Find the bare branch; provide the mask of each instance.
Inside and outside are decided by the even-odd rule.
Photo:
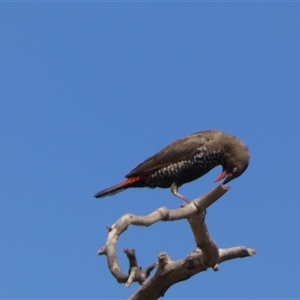
[[[219,249],[216,243],[210,236],[205,221],[205,217],[206,209],[216,201],[229,190],[228,186],[220,185],[204,196],[195,200],[187,205],[175,210],[169,210],[163,206],[146,216],[139,216],[131,214],[127,214],[123,216],[109,228],[108,237],[105,246],[97,252],[100,255],[106,255],[109,269],[118,282],[123,283],[129,286],[134,282],[138,282],[143,286],[129,299],[157,299],[163,295],[171,285],[187,279],[200,272],[212,268],[216,271],[219,269],[218,264],[234,258],[250,256],[255,254],[255,250],[242,247],[238,247],[226,249]],[[148,277],[157,264],[154,263],[144,270],[138,266],[135,250],[124,249],[129,261],[129,270],[127,275],[122,271],[117,258],[117,242],[121,234],[127,229],[129,225],[146,226],[150,226],[159,221],[176,221],[174,220],[187,219],[193,232],[196,244],[200,248],[193,252],[184,259],[177,261],[172,261],[166,252],[158,255],[158,267],[156,272],[152,278],[145,282]]]
[[[219,252],[218,247],[215,241],[210,237],[206,224],[204,220],[205,214],[203,211],[202,213],[196,214],[196,213],[187,218],[189,219],[188,220],[192,230],[195,238],[196,244],[202,251],[203,253],[206,266],[211,267],[214,269],[218,268],[217,264],[219,260]]]
[[[155,300],[163,296],[168,289],[175,283],[186,280],[202,271],[206,271],[207,267],[204,261],[204,256],[201,250],[199,250],[192,253],[183,260],[174,262],[170,259],[166,253],[159,254],[159,261],[164,260],[162,265],[159,264],[159,268],[152,278],[151,278],[135,293],[128,299],[133,300]],[[255,254],[255,250],[246,248],[241,246],[227,249],[220,249],[220,258],[219,263],[223,262],[230,259],[249,256]]]

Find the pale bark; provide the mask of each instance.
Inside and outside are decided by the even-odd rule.
[[[180,208],[175,210],[169,210],[163,206],[146,216],[139,216],[131,214],[124,215],[109,228],[108,237],[105,246],[97,252],[100,255],[106,255],[109,269],[118,282],[130,286],[132,282],[138,282],[142,285],[138,290],[130,299],[135,300],[148,300],[157,299],[165,294],[168,288],[177,282],[185,280],[196,274],[209,268],[217,271],[219,267],[218,264],[231,259],[251,256],[255,254],[255,250],[241,246],[225,249],[219,249],[216,243],[211,237],[205,223],[205,219],[206,209],[228,191],[230,187],[220,185],[204,196],[199,198]],[[158,264],[152,264],[147,268],[143,270],[138,265],[135,250],[123,249],[129,260],[129,271],[126,275],[122,270],[118,262],[117,255],[117,243],[120,236],[130,225],[145,226],[147,227],[159,221],[174,221],[186,218],[192,230],[198,249],[194,251],[185,258],[179,261],[172,261],[167,253],[160,253],[158,257]],[[152,270],[158,265],[156,272],[150,279],[146,281]]]

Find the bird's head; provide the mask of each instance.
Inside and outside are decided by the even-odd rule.
[[[223,185],[238,177],[244,173],[248,166],[250,158],[250,154],[247,146],[235,137],[231,135],[229,139],[228,137],[228,142],[225,147],[225,151],[224,160],[222,164],[223,170],[219,177],[214,181],[216,182],[221,180],[225,178]]]

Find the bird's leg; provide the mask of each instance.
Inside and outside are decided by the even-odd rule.
[[[185,202],[188,203],[190,203],[190,200],[189,200],[183,196],[178,192],[178,186],[177,182],[174,181],[171,186],[171,191],[173,194],[175,196],[179,198]]]

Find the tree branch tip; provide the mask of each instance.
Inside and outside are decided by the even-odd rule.
[[[219,269],[219,265],[217,263],[213,268],[213,269],[216,273]]]
[[[231,189],[231,187],[224,184],[221,184],[220,186],[223,190],[227,191]]]
[[[145,273],[149,275],[152,270],[157,266],[158,266],[158,263],[154,262],[156,263],[152,263],[150,266],[149,265],[145,271]]]
[[[159,254],[158,258],[159,262],[158,264],[159,268],[164,268],[164,266],[168,264],[171,260],[167,253],[165,252],[163,252]]]
[[[112,229],[112,227],[110,226],[105,227],[107,228],[107,229],[109,233]]]
[[[136,276],[138,269],[138,267],[134,267],[130,269],[130,273],[128,277],[127,282],[125,284],[126,287],[129,287],[131,285],[134,280],[134,279]]]
[[[164,206],[161,207],[156,210],[159,211],[164,211],[162,212],[168,211],[168,208]]]
[[[129,278],[127,282],[126,281],[125,285],[128,289],[131,285],[133,281],[133,280]]]
[[[170,260],[170,258],[166,252],[161,252],[163,253],[160,253],[158,257],[160,261],[161,260]]]
[[[131,286],[132,282],[132,280],[128,280],[125,284],[125,288],[126,286],[127,288]]]
[[[135,256],[135,249],[124,248],[123,251],[124,253],[130,256]]]
[[[107,253],[106,254],[106,249],[104,246],[103,248],[99,249],[97,253],[99,255],[106,255]]]

